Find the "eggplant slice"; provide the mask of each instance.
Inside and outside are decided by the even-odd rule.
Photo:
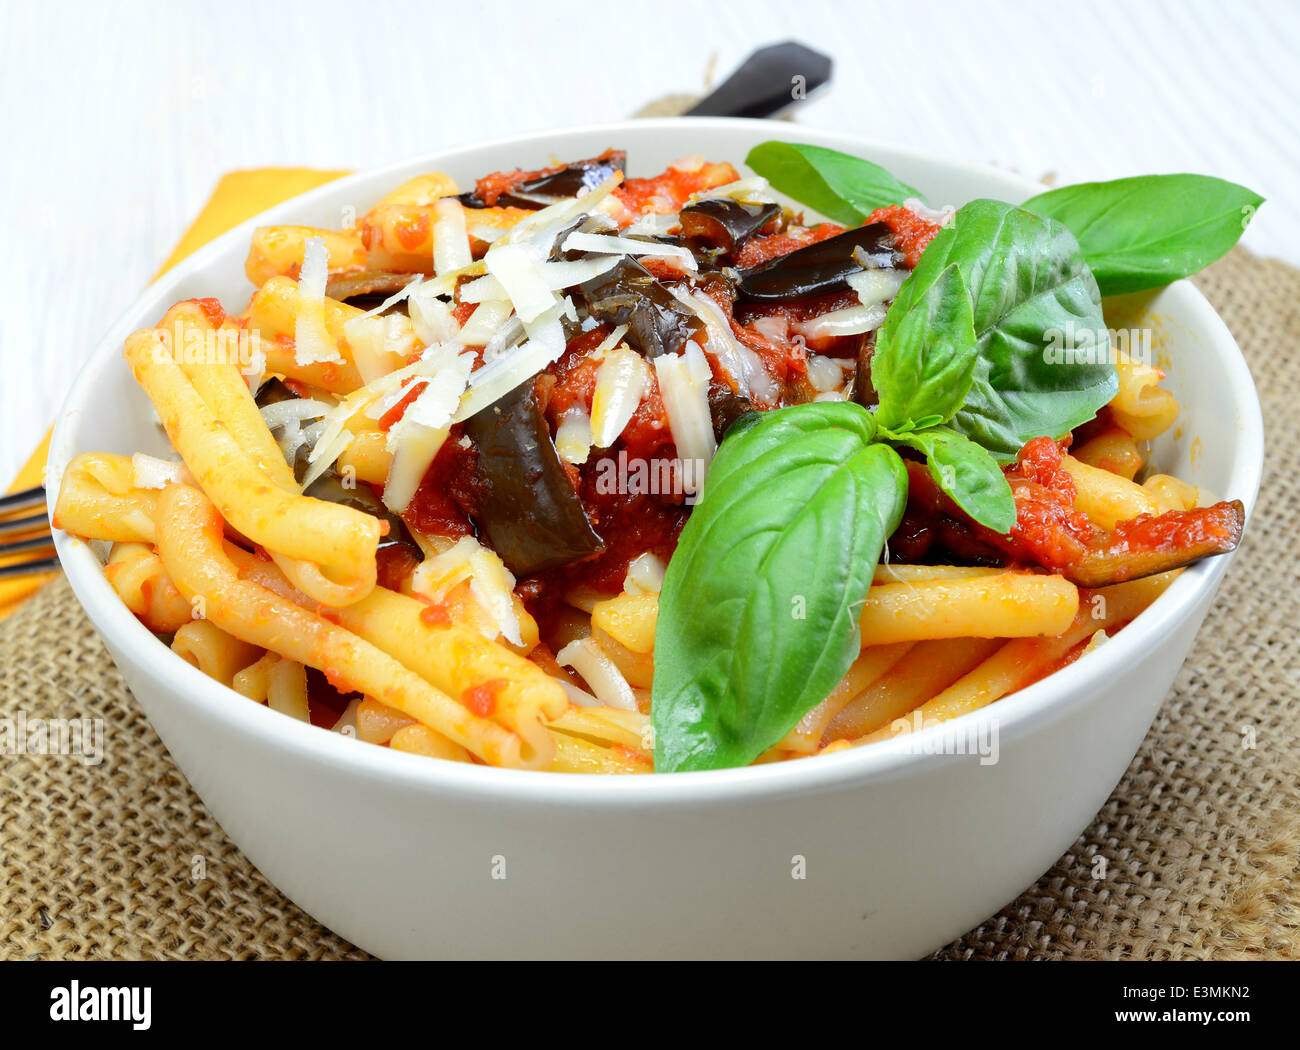
[[[424,275],[416,273],[400,273],[371,270],[362,270],[342,274],[330,279],[326,287],[326,296],[341,302],[364,297],[375,297],[386,298],[400,291],[413,281]]]
[[[687,205],[679,214],[682,236],[690,241],[693,252],[702,244],[720,259],[734,255],[744,243],[770,221],[782,212],[777,204],[751,205],[726,198],[709,198]]]
[[[644,266],[625,256],[609,271],[580,285],[579,290],[592,317],[611,325],[628,325],[627,342],[646,358],[654,358],[663,354],[680,352],[688,340],[702,337],[704,323],[658,281]]]
[[[894,252],[894,233],[887,224],[878,222],[859,227],[825,240],[813,243],[740,272],[738,286],[741,299],[758,302],[776,302],[803,299],[848,289],[846,278],[862,268],[854,257],[855,250],[861,248],[869,255]]]
[[[606,545],[594,530],[554,445],[537,390],[537,376],[466,420],[465,431],[477,448],[475,518],[490,544],[514,575],[521,577],[600,554]]]
[[[625,172],[626,151],[610,150],[600,156],[575,162],[558,171],[525,181],[497,198],[496,205],[538,210],[595,188],[615,173]],[[489,206],[474,190],[460,195],[456,198],[467,208],[484,208]]]

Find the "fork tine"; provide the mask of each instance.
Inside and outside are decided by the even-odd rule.
[[[46,549],[53,546],[53,537],[47,534],[0,544],[0,557],[5,557],[27,551]]]
[[[10,519],[0,519],[0,536],[16,534],[40,529],[48,531],[50,525],[48,517],[44,512],[26,517]]]
[[[0,516],[22,510],[26,510],[45,505],[46,501],[45,489],[42,484],[34,487],[3,495],[0,495]]]
[[[59,569],[59,561],[57,557],[50,557],[44,559],[0,565],[0,578],[4,578],[29,574],[35,575],[40,573],[53,571]]]

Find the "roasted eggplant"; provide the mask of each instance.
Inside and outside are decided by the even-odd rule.
[[[699,247],[704,245],[704,252],[719,260],[734,255],[746,241],[780,213],[780,207],[775,204],[752,205],[725,198],[709,198],[687,205],[679,214],[682,235],[697,254],[702,254]]]
[[[734,423],[749,412],[754,411],[754,405],[750,399],[721,386],[712,386],[708,393],[708,401],[715,440],[721,443],[726,433]]]
[[[475,517],[489,543],[516,576],[523,576],[601,554],[606,544],[593,529],[575,489],[554,446],[538,391],[537,376],[466,420],[465,432],[477,448]]]
[[[341,274],[330,279],[326,288],[326,295],[334,300],[345,301],[374,297],[380,300],[392,296],[423,275],[414,273],[401,273],[371,270],[361,270]]]
[[[742,300],[761,302],[791,301],[842,291],[848,287],[846,278],[862,268],[854,257],[855,250],[861,248],[869,255],[894,252],[894,233],[886,223],[869,224],[803,247],[740,272],[738,288]]]
[[[506,206],[538,210],[596,187],[614,174],[625,170],[626,152],[620,150],[609,150],[600,156],[575,162],[557,171],[524,181],[498,196],[494,206]],[[475,191],[460,194],[457,198],[466,208],[482,208],[490,206]]]
[[[675,297],[642,265],[626,256],[607,272],[580,285],[579,290],[591,316],[611,325],[628,325],[627,343],[647,358],[655,358],[663,354],[680,352],[689,339],[702,337],[704,326],[698,316]]]
[[[870,332],[862,336],[857,353],[855,374],[851,400],[864,407],[871,408],[880,401],[871,379],[871,365],[876,342],[876,332]]]

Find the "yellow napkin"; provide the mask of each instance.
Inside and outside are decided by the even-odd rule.
[[[349,173],[345,170],[328,171],[297,168],[264,168],[232,172],[223,176],[206,204],[156,275],[155,279],[199,248],[229,229],[279,203]],[[54,573],[0,581],[0,620],[6,616],[54,575]],[[14,479],[9,492],[41,484],[50,440],[48,431]]]

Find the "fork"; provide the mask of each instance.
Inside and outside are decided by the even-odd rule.
[[[0,578],[20,577],[53,571],[59,567],[58,557],[52,554],[53,543],[48,516],[45,511],[46,495],[44,487],[39,485],[31,488],[0,496],[0,538],[17,537],[0,543]],[[12,556],[24,556],[12,561]]]

